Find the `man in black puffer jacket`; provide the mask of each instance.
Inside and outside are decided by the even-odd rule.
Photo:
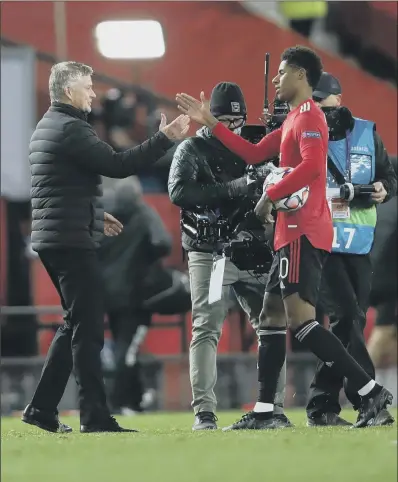
[[[37,126],[30,143],[30,156],[32,187],[32,247],[38,254],[60,296],[62,306],[65,310],[64,325],[59,328],[50,347],[40,380],[32,400],[23,413],[22,420],[52,432],[70,432],[71,428],[59,422],[57,410],[72,369],[79,387],[81,432],[125,432],[110,415],[107,405],[101,370],[100,355],[104,340],[104,312],[101,273],[95,249],[102,234],[117,235],[122,229],[121,223],[99,208],[98,198],[101,194],[101,176],[124,178],[155,162],[173,145],[172,141],[184,137],[188,129],[188,119],[181,115],[167,126],[164,115],[158,133],[142,144],[125,152],[117,153],[107,144],[101,141],[86,119],[94,96],[91,77],[94,71],[88,66],[75,62],[63,62],[52,66],[49,82],[51,105]]]
[[[239,302],[249,316],[250,321],[260,337],[262,333],[259,316],[262,309],[266,277],[256,275],[249,271],[240,270],[229,258],[226,259],[222,282],[222,298],[214,303],[209,302],[209,289],[213,263],[213,254],[218,247],[204,243],[200,243],[186,233],[182,233],[182,246],[188,253],[188,263],[191,287],[192,309],[192,339],[190,349],[190,375],[193,398],[192,405],[195,416],[193,430],[216,429],[216,399],[214,391],[217,376],[216,363],[216,354],[223,323],[228,310],[228,299],[231,286]],[[171,201],[186,211],[199,212],[206,207],[216,211],[229,220],[233,219],[238,208],[242,208],[245,213],[253,212],[253,197],[255,183],[249,183],[245,173],[246,165],[244,161],[230,151],[212,135],[206,127],[198,131],[196,136],[185,140],[177,148],[170,170],[168,188]],[[240,87],[233,83],[223,82],[216,85],[211,96],[210,107],[213,115],[231,130],[239,130],[246,122],[246,105]],[[285,381],[285,365],[280,375],[275,402],[275,426],[291,426],[283,412]],[[244,231],[258,232],[260,236],[264,236],[264,228],[255,216],[250,223],[245,223]],[[261,381],[263,368],[259,357],[259,380]],[[254,411],[262,411],[262,403],[257,403]],[[260,421],[253,429],[263,428]]]

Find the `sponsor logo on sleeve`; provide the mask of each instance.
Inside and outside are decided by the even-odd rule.
[[[306,131],[302,133],[302,138],[320,138],[321,136],[320,132],[312,131]]]

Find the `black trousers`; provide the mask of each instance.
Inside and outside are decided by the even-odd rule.
[[[73,367],[78,389],[81,424],[87,424],[98,421],[109,416],[102,373],[100,354],[104,344],[104,315],[102,281],[97,255],[94,250],[74,249],[51,249],[40,252],[40,258],[60,296],[62,306],[66,312],[63,325],[58,329],[49,349],[40,380],[32,400],[32,404],[35,408],[55,412],[63,395]]]
[[[108,316],[110,327],[114,341],[115,367],[115,373],[112,391],[110,401],[113,410],[118,411],[123,407],[128,407],[135,410],[140,410],[144,388],[142,378],[142,370],[138,357],[133,366],[127,366],[126,361],[126,355],[132,341],[139,327],[148,327],[151,320],[151,314],[144,310],[126,308],[110,312]],[[137,345],[137,356],[139,347]]]
[[[375,378],[375,369],[367,350],[363,333],[366,322],[366,314],[369,304],[369,297],[371,285],[372,267],[369,255],[353,255],[331,254],[325,264],[322,276],[322,284],[319,302],[322,308],[329,317],[332,332],[340,339],[351,355],[371,377]],[[317,366],[316,373],[311,385],[307,410],[308,416],[314,417],[326,412],[340,413],[339,394],[343,386],[347,397],[355,409],[359,409],[360,399],[358,394],[346,380],[336,374],[333,366],[329,367],[320,361]]]

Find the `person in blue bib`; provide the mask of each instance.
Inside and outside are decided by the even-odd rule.
[[[354,117],[347,107],[342,106],[342,89],[338,79],[324,71],[312,97],[321,107],[325,114],[329,129],[327,188],[334,229],[332,252],[324,267],[319,305],[329,317],[330,328],[370,377],[375,378],[375,369],[366,347],[363,332],[365,327],[371,287],[372,269],[370,254],[373,245],[377,216],[376,206],[387,201],[396,194],[397,179],[386,150],[373,122]],[[344,385],[345,394],[355,410],[361,413],[360,398],[347,381],[336,374],[333,365],[320,362],[317,367],[315,377],[311,384],[307,412],[308,426],[352,425],[340,417],[339,392]],[[395,421],[386,409],[373,420],[372,425],[389,425]]]

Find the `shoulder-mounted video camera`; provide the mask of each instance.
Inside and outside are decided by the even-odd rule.
[[[289,112],[289,108],[287,103],[283,102],[276,98],[270,103],[268,99],[268,88],[269,70],[270,54],[266,52],[265,59],[265,73],[264,94],[263,117],[260,119],[263,124],[244,125],[241,130],[241,136],[250,142],[255,144],[259,143],[264,136],[273,131],[281,127]],[[272,111],[270,113],[270,107],[272,107]]]
[[[275,98],[271,105],[274,109],[270,115],[269,108],[270,106],[268,98],[268,86],[269,72],[270,54],[266,52],[265,59],[265,73],[264,92],[264,96],[263,117],[266,122],[266,126],[270,132],[277,129],[281,127],[287,116],[289,112],[289,108],[287,103],[279,100],[278,98]]]
[[[263,124],[249,124],[242,127],[240,135],[251,143],[256,144],[260,142],[262,138],[271,132],[281,127],[289,112],[289,109],[286,103],[276,99],[270,104],[274,107],[272,113],[269,113],[268,100],[267,103],[267,107],[264,107],[264,113]]]
[[[281,127],[287,116],[289,112],[288,104],[277,99],[275,99],[271,105],[273,105],[273,111],[268,120],[266,125],[270,132],[271,132]],[[267,106],[264,105],[264,111],[268,112],[268,102],[266,102]]]

